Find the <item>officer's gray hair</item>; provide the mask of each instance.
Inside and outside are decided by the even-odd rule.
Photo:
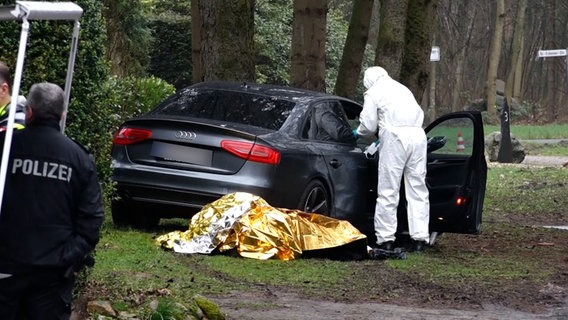
[[[30,89],[27,99],[27,105],[31,106],[33,111],[33,121],[42,120],[54,120],[59,121],[64,111],[64,92],[58,85],[51,83],[43,82],[45,83],[35,83]]]

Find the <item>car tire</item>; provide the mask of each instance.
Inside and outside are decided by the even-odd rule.
[[[156,215],[144,209],[143,205],[138,205],[122,200],[117,200],[111,202],[111,211],[114,224],[119,227],[131,227],[149,229],[156,227],[159,223],[160,218]]]
[[[129,210],[128,206],[124,202],[120,200],[113,200],[111,203],[111,212],[114,225],[121,227],[126,227],[131,225],[131,219],[132,221],[131,214],[132,210]]]
[[[323,215],[330,216],[331,212],[331,201],[329,193],[323,183],[317,180],[312,180],[306,187],[304,191],[301,196],[298,208],[305,212],[309,212],[318,213]]]

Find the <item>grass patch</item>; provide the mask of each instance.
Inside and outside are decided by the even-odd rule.
[[[521,140],[536,139],[557,139],[568,138],[568,124],[551,124],[547,125],[510,125],[510,131],[516,138]],[[493,125],[485,125],[484,130],[485,134],[497,131],[501,131],[501,127]]]
[[[97,285],[103,286],[109,290],[104,293],[109,294],[113,297],[119,299],[139,293],[149,296],[160,295],[165,292],[170,292],[181,298],[188,299],[196,293],[205,291],[217,293],[225,292],[224,289],[231,289],[220,279],[207,273],[199,272],[191,266],[194,256],[179,255],[163,250],[157,246],[152,236],[147,233],[133,230],[123,230],[111,228],[107,228],[102,235],[101,241],[96,252],[96,263],[91,273],[90,278],[96,281]]]
[[[221,273],[226,273],[230,269],[229,275],[236,280],[239,279],[245,284],[279,286],[284,286],[294,288],[300,288],[307,293],[333,289],[337,284],[337,279],[349,277],[350,273],[350,269],[348,265],[339,261],[333,261],[318,259],[298,259],[290,261],[245,259],[226,256],[216,256],[203,259],[202,263],[209,269]]]
[[[514,257],[498,257],[470,252],[458,252],[451,256],[441,253],[434,253],[426,255],[409,255],[408,260],[390,260],[386,263],[395,270],[427,278],[433,281],[448,284],[465,281],[472,281],[489,283],[504,279],[509,280],[516,280],[524,278],[528,275],[532,277],[538,275],[542,280],[552,273],[538,268],[538,264],[524,262]]]
[[[527,292],[535,292],[548,283],[555,283],[565,270],[566,231],[534,227],[552,222],[568,223],[568,182],[568,170],[561,168],[544,168],[503,165],[489,167],[482,230],[479,236],[444,234],[438,238],[437,245],[423,254],[409,254],[406,260],[375,261],[371,260],[342,262],[320,259],[299,259],[291,261],[268,260],[264,261],[221,255],[181,255],[159,248],[154,240],[156,236],[175,230],[185,230],[188,221],[184,219],[163,221],[160,230],[152,232],[114,228],[113,223],[105,223],[96,254],[96,264],[89,274],[86,286],[89,300],[110,300],[116,309],[133,312],[145,320],[151,312],[148,308],[149,302],[166,296],[180,303],[188,301],[196,294],[211,296],[258,290],[278,290],[298,292],[310,297],[332,300],[350,299],[359,301],[374,300],[395,302],[409,295],[409,289],[419,295],[426,290],[433,301],[465,298],[474,300],[495,297],[506,300],[510,295],[521,297]],[[257,304],[243,301],[242,307],[252,309],[270,307],[265,303]]]
[[[526,142],[522,142],[523,147],[525,148],[526,154],[530,155],[553,156],[568,156],[568,143],[559,143],[555,144],[545,143],[543,144]]]
[[[568,214],[565,210],[568,206],[568,170],[560,167],[532,168],[513,166],[498,166],[488,168],[486,197],[484,205],[484,216],[486,220],[501,220],[512,214],[519,217],[531,216],[531,220],[562,220],[567,218]]]

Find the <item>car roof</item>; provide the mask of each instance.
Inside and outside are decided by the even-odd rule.
[[[208,89],[230,91],[248,93],[269,96],[279,99],[294,102],[298,102],[298,100],[307,101],[312,101],[331,98],[355,102],[345,98],[322,92],[313,91],[304,89],[281,85],[265,84],[261,84],[250,82],[217,81],[216,81],[208,81],[195,84],[185,88],[186,89]]]

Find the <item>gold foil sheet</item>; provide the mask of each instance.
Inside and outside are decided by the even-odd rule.
[[[291,260],[300,257],[303,251],[337,247],[366,237],[348,222],[313,213],[307,213],[297,210],[292,210],[272,207],[260,197],[247,193],[238,192],[227,195],[203,207],[201,211],[194,215],[191,220],[187,232],[175,231],[159,236],[156,241],[163,247],[181,253],[201,253],[208,254],[217,248],[221,252],[234,249],[243,257],[259,259],[267,259],[275,257],[281,260]]]

